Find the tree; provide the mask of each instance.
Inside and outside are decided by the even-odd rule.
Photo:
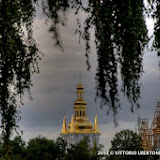
[[[66,160],[76,160],[74,159],[79,160],[84,160],[88,159],[89,160],[90,158],[90,154],[88,142],[89,141],[88,137],[85,137],[85,138],[80,141],[80,142],[74,145],[70,145],[72,146],[67,150],[67,153]]]
[[[24,0],[2,0],[0,3],[0,106],[1,122],[2,134],[5,146],[4,146],[6,154],[9,152],[9,140],[12,132],[16,129],[17,125],[17,121],[19,120],[19,116],[18,107],[24,103],[22,101],[25,90],[29,90],[32,85],[31,80],[31,73],[38,72],[38,68],[37,63],[40,56],[39,53],[40,53],[37,47],[37,45],[33,37],[32,25],[35,13],[35,8],[33,5],[32,0],[22,1]],[[20,99],[20,105],[18,105],[17,99]],[[36,3],[36,0],[33,2]]]
[[[0,153],[0,158],[2,158],[7,159],[9,156],[10,160],[25,160],[26,150],[25,146],[25,142],[21,139],[21,136],[17,136],[12,140],[10,140],[9,145],[10,149],[9,147],[9,151],[7,156],[6,158],[6,153],[4,147],[5,146],[4,143],[1,142]]]
[[[100,144],[99,145],[98,147],[95,141],[93,148],[92,146],[92,148],[90,148],[91,158],[93,160],[98,160],[102,158],[100,157],[102,156],[98,155],[99,150],[100,152],[104,146]]]
[[[22,140],[21,136],[16,136],[10,143],[11,149],[10,150],[11,154],[10,152],[11,156],[11,160],[25,160],[26,150],[25,146],[25,142]]]
[[[29,160],[53,160],[58,159],[60,160],[64,158],[65,154],[66,147],[67,143],[63,140],[64,139],[58,138],[56,142],[54,140],[50,140],[44,137],[40,137],[40,136],[30,140],[28,143],[28,145],[26,151],[27,154],[26,159]]]
[[[99,152],[102,148],[101,144],[100,146],[95,145],[97,144],[95,143],[92,149],[88,144],[89,140],[88,137],[84,137],[84,139],[83,139],[79,142],[78,143],[73,145],[73,143],[70,148],[67,149],[67,151],[66,160],[76,160],[74,159],[79,160],[97,160],[99,159],[98,152],[98,150]]]
[[[111,146],[110,151],[139,151],[143,150],[141,141],[141,137],[136,133],[130,130],[123,130],[118,133],[116,133],[112,141],[111,142]],[[138,159],[136,160],[143,159],[148,159],[148,156],[132,155],[121,155],[115,156],[117,155],[112,155],[108,158],[111,160],[113,159],[116,160],[131,160]]]
[[[63,157],[66,157],[67,143],[65,140],[60,137],[58,137],[56,141],[56,144],[58,148],[58,154],[57,158],[58,160],[62,160],[66,158]]]

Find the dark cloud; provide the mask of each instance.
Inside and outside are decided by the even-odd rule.
[[[97,65],[97,58],[94,46],[92,43],[93,48],[90,54],[91,71],[86,71],[87,66],[86,64],[85,49],[84,42],[78,43],[78,36],[73,35],[77,23],[71,19],[75,19],[73,14],[70,12],[70,21],[68,21],[68,27],[65,28],[61,27],[61,36],[65,50],[63,52],[58,48],[54,47],[54,42],[51,33],[48,32],[48,26],[45,25],[45,19],[39,16],[35,19],[34,28],[34,35],[36,40],[39,45],[40,50],[44,53],[44,57],[42,57],[42,61],[39,62],[40,74],[32,76],[33,83],[33,87],[31,90],[33,100],[31,101],[26,94],[24,101],[24,105],[21,109],[21,115],[22,119],[20,123],[20,126],[24,133],[23,137],[27,140],[30,138],[40,135],[55,139],[61,131],[63,116],[64,112],[65,112],[67,124],[69,123],[73,109],[73,104],[76,99],[76,86],[79,82],[79,74],[82,73],[82,82],[85,88],[85,99],[87,102],[89,119],[94,123],[95,112],[97,108],[98,115],[98,119],[102,133],[100,142],[104,144],[106,148],[109,148],[111,138],[112,140],[114,134],[122,129],[131,129],[136,130],[137,124],[137,117],[148,118],[152,121],[156,103],[160,98],[160,87],[159,82],[160,74],[158,68],[158,59],[154,53],[147,53],[144,58],[144,73],[141,79],[142,84],[142,96],[141,101],[142,108],[138,110],[135,109],[134,115],[130,110],[130,105],[121,93],[120,95],[121,101],[122,102],[121,107],[117,116],[117,120],[119,124],[117,128],[114,128],[112,111],[109,115],[106,115],[106,108],[100,109],[99,100],[95,104],[94,100],[95,96],[95,76]]]

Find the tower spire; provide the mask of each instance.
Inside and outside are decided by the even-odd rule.
[[[61,134],[66,134],[67,133],[67,129],[65,117],[65,112],[64,115],[62,127]]]
[[[96,133],[100,133],[98,122],[97,115],[97,113],[96,113],[94,126],[94,132]]]
[[[81,73],[80,75],[80,82],[77,86],[77,100],[81,100],[82,102],[83,98],[83,94],[84,90],[83,92],[84,88],[83,85],[81,83]]]
[[[80,73],[80,84],[81,82],[81,71]]]
[[[75,124],[74,121],[74,117],[72,113],[71,123],[70,126],[70,130],[68,130],[72,133],[76,132]]]

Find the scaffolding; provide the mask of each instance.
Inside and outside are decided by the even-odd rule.
[[[151,140],[151,135],[149,127],[149,123],[148,119],[142,119],[141,122],[140,134],[142,138],[142,146],[144,150],[151,150],[152,149]]]
[[[153,120],[151,126],[150,130],[151,134],[151,138],[152,148],[155,150],[160,150],[160,102],[157,102],[156,109],[155,111]]]
[[[141,121],[140,134],[142,138],[142,145],[144,150],[156,150],[160,151],[160,102],[157,102],[156,109],[155,111],[153,120],[150,129],[149,127],[149,123],[148,119],[142,119]]]

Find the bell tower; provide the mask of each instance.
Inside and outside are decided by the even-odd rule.
[[[84,132],[88,133],[92,132],[93,125],[92,122],[89,121],[87,114],[87,102],[83,100],[84,88],[83,86],[80,82],[77,86],[77,99],[74,103],[74,118],[76,129],[77,134],[79,132]],[[70,128],[71,121],[68,125],[69,130]]]
[[[75,102],[74,103],[74,111],[71,120],[68,125],[68,129],[67,130],[66,124],[65,117],[64,117],[61,134],[61,137],[65,139],[68,143],[69,144],[74,144],[81,140],[84,136],[87,136],[89,138],[90,142],[90,146],[93,146],[95,141],[98,146],[99,144],[99,137],[101,133],[99,129],[97,114],[96,112],[94,127],[93,126],[92,122],[89,121],[87,114],[87,103],[88,102],[84,101],[84,88],[80,81],[76,88],[77,90],[77,98]]]
[[[74,108],[75,114],[74,112],[75,118],[81,117],[81,118],[86,116],[86,103],[87,105],[86,101],[83,100],[83,98],[84,88],[82,84],[81,83],[77,85],[77,99],[74,103]]]

